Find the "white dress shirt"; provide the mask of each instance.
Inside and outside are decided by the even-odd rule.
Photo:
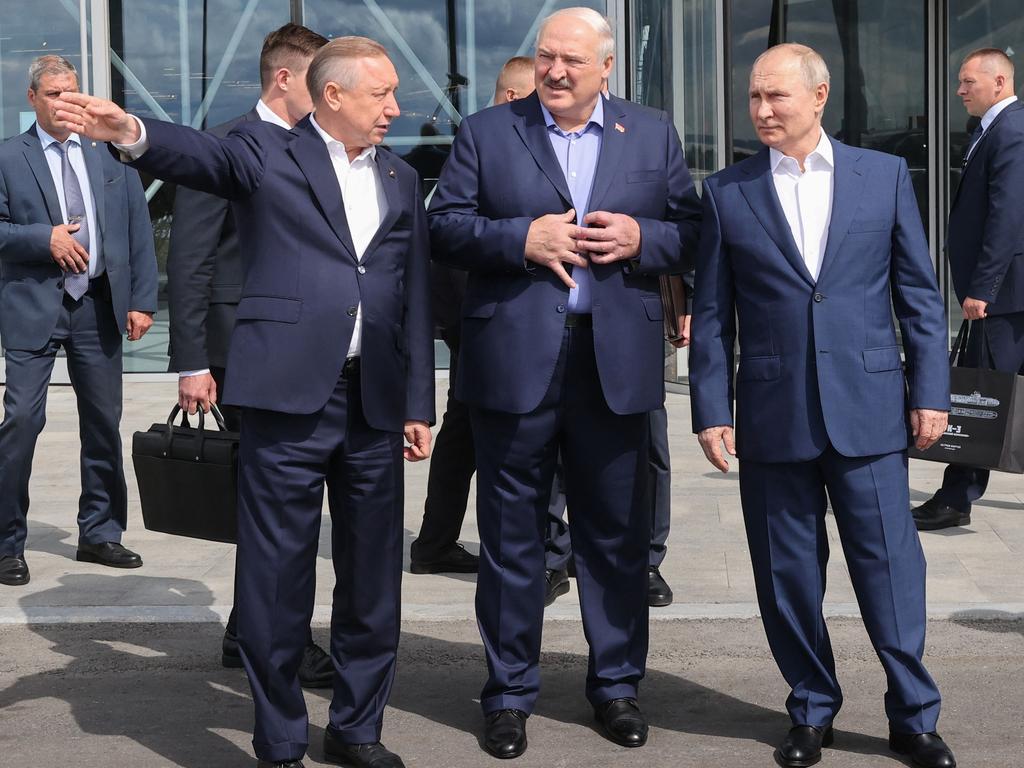
[[[69,137],[68,153],[70,164],[78,179],[88,218],[89,244],[88,275],[91,280],[104,272],[102,249],[98,238],[99,224],[88,173],[82,149],[81,138],[72,132]],[[57,149],[50,149],[50,145],[59,142],[45,131],[36,122],[36,130],[55,186],[63,221],[68,222],[68,216],[65,198],[61,156]]]
[[[341,192],[346,217],[357,259],[361,261],[366,249],[377,232],[388,208],[375,161],[376,148],[372,146],[365,149],[350,163],[343,143],[333,138],[319,126],[314,115],[310,115],[310,122],[326,144]],[[361,350],[361,336],[362,314],[360,301],[358,305],[353,332],[347,354],[348,358],[358,356]]]
[[[770,148],[770,161],[775,189],[797,247],[813,279],[817,280],[827,243],[828,230],[831,218],[834,183],[834,164],[832,144],[823,129],[817,146],[805,159],[802,172],[796,159],[785,155],[775,148]]]
[[[1007,107],[1017,101],[1017,97],[1014,95],[998,102],[988,109],[981,119],[980,125],[982,132],[978,139],[969,147],[968,153],[965,159],[969,159],[974,149],[997,116]]]

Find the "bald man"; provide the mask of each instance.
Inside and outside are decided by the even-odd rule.
[[[1020,225],[1020,199],[1024,184],[1024,107],[1014,94],[1014,65],[1004,52],[988,47],[971,52],[961,64],[958,92],[969,115],[982,119],[966,150],[962,175],[950,212],[946,246],[956,295],[965,318],[972,321],[965,365],[1024,375],[1024,230]],[[972,503],[984,495],[990,474],[987,469],[950,464],[945,471],[942,487],[927,501],[912,511],[918,530],[933,530],[970,524]]]

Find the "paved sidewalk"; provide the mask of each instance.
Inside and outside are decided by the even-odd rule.
[[[219,668],[220,624],[232,601],[233,547],[149,533],[143,529],[134,478],[129,471],[130,527],[124,543],[144,555],[145,567],[131,572],[75,562],[78,440],[73,394],[67,386],[50,388],[49,419],[35,458],[27,553],[33,579],[26,588],[0,587],[0,766],[107,766],[251,768],[252,703],[242,674]],[[643,750],[622,750],[596,735],[582,691],[587,659],[574,591],[549,608],[544,643],[543,694],[529,727],[530,749],[518,768],[602,765],[660,768],[772,765],[772,749],[788,725],[783,706],[786,690],[771,658],[759,623],[739,504],[736,474],[720,475],[705,462],[690,431],[688,397],[673,393],[668,399],[673,467],[673,528],[663,572],[676,593],[673,607],[652,610],[651,654],[642,699],[652,718],[652,740]],[[971,527],[921,535],[929,562],[929,666],[944,692],[943,734],[957,751],[961,766],[1015,767],[1020,765],[1019,713],[1024,705],[1024,478],[994,474],[990,494],[975,508]],[[383,740],[406,758],[409,768],[464,768],[497,764],[479,749],[480,718],[477,697],[485,667],[472,615],[473,577],[406,575],[403,583],[404,621],[398,675]],[[832,520],[828,521],[832,546],[827,611],[847,702],[837,723],[837,743],[821,764],[831,766],[900,766],[887,752],[882,698],[885,677],[855,616],[857,610]],[[129,383],[123,428],[127,458],[131,433],[165,417],[176,396],[174,383]],[[318,566],[316,636],[325,643],[333,578],[330,566],[330,519],[325,515]],[[419,463],[407,471],[406,550],[418,527],[428,467]],[[311,750],[307,766],[319,766],[328,698],[309,692]],[[912,498],[926,499],[941,480],[941,465],[911,462]],[[471,508],[462,537],[472,551],[478,540]]]

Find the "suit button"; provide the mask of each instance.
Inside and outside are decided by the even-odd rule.
[[[56,285],[57,289],[59,290],[63,290],[63,281],[59,280]]]
[[[567,310],[566,309],[565,305],[557,305],[556,310],[559,313],[563,313]]]
[[[347,315],[350,317],[355,317],[357,313],[357,307],[353,306],[350,306],[346,311]]]
[[[825,297],[820,293],[815,293],[813,296],[813,300],[816,302],[820,303]]]
[[[365,274],[366,270],[366,269],[363,265],[359,265],[357,268],[357,272],[360,274]]]

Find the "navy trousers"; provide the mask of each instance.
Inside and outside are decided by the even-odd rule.
[[[315,570],[325,482],[333,528],[332,545],[335,576],[330,653],[336,671],[329,720],[333,734],[347,744],[379,741],[384,708],[391,692],[400,627],[400,590],[402,559],[403,509],[402,434],[372,430],[364,420],[357,372],[341,378],[325,408],[313,415],[293,415],[243,407],[239,470],[238,547],[236,567],[236,602],[239,644],[255,703],[254,749],[258,758],[272,762],[301,759],[308,745],[308,718],[297,673],[308,638],[315,597]]]
[[[1024,312],[987,317],[983,322],[972,322],[965,364],[974,367],[981,367],[1020,375],[1024,375]],[[986,469],[949,464],[945,470],[942,487],[935,493],[935,498],[945,504],[966,513],[971,511],[972,503],[982,497],[987,487],[990,472]]]
[[[53,335],[41,350],[5,350],[6,380],[3,421],[0,425],[0,556],[20,556],[24,554],[29,503],[29,481],[36,442],[45,424],[47,390],[57,353],[63,347],[78,409],[81,448],[80,467],[82,488],[78,508],[79,541],[86,543],[120,542],[127,520],[127,499],[119,426],[122,410],[122,340],[114,318],[106,276],[92,280],[89,291],[77,302],[65,294]]]
[[[665,559],[671,522],[671,474],[668,438],[668,419],[666,410],[664,406],[649,413],[648,496],[652,527],[648,562],[650,566],[659,567]],[[559,465],[557,472],[548,514],[545,568],[553,570],[565,570],[572,555],[569,527],[565,519],[566,505],[563,471]]]
[[[471,407],[477,462],[477,509],[481,543],[481,559],[475,607],[490,674],[480,697],[484,714],[509,707],[532,712],[539,689],[539,660],[544,609],[544,542],[547,511],[559,450],[563,458],[569,507],[580,512],[571,516],[570,525],[585,634],[590,647],[586,694],[594,706],[612,698],[635,696],[645,668],[648,643],[647,564],[651,525],[645,501],[648,414],[617,415],[608,408],[599,384],[591,329],[566,329],[560,356],[543,402],[534,411],[521,415]]]
[[[822,613],[829,548],[825,524],[826,495],[831,502],[851,579],[868,635],[884,667],[888,685],[884,706],[893,732],[918,733],[934,731],[940,710],[940,693],[922,662],[926,631],[925,561],[910,511],[906,452],[862,458],[845,458],[830,447],[819,458],[808,462],[775,464],[739,461],[741,499],[760,609],[769,645],[791,692],[786,705],[794,724],[822,727],[831,723],[843,703],[828,632]]]

